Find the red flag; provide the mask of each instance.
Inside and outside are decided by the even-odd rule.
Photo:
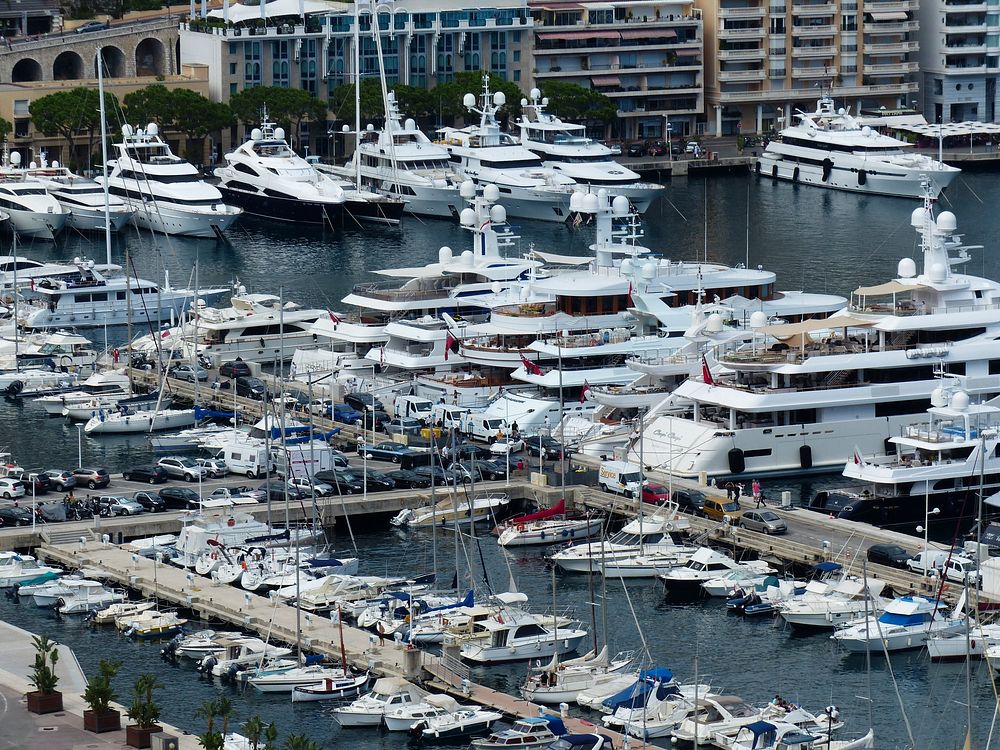
[[[328,311],[329,317],[332,322],[336,324],[341,322],[341,319],[334,312],[330,311]]]
[[[522,363],[527,373],[532,375],[539,376],[543,373],[541,369],[536,363],[530,361],[522,352],[521,357]]]
[[[702,373],[703,383],[710,385],[714,385],[714,379],[712,375],[705,356],[703,353],[702,358]]]
[[[166,339],[172,334],[168,328],[161,333],[161,339]]]
[[[456,340],[452,335],[449,330],[446,335],[444,357],[445,361],[449,360],[449,355],[452,347]]]
[[[581,404],[585,403],[586,399],[586,395],[590,389],[589,382],[585,381],[580,396],[579,400]]]
[[[629,307],[634,306],[632,295],[633,293],[633,285],[630,280],[627,295],[627,302]]]

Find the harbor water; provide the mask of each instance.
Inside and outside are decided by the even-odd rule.
[[[752,621],[728,615],[719,602],[668,602],[656,581],[632,581],[625,590],[618,581],[608,583],[606,606],[598,591],[597,630],[606,616],[611,651],[648,647],[651,663],[669,667],[682,679],[711,683],[713,689],[762,704],[778,693],[816,713],[831,703],[839,706],[848,734],[863,734],[873,713],[877,747],[959,747],[964,743],[965,684],[964,665],[930,665],[925,652],[895,654],[891,663],[874,655],[869,674],[864,657],[844,654],[822,633],[803,635],[785,630],[769,619]],[[812,189],[741,176],[676,180],[645,217],[645,245],[673,260],[759,264],[778,273],[778,289],[848,294],[859,285],[894,278],[898,259],[918,254],[909,218],[916,202]],[[391,266],[411,266],[433,261],[444,244],[459,252],[468,246],[468,235],[450,222],[407,219],[401,228],[349,228],[335,232],[244,219],[229,232],[230,242],[158,237],[129,230],[114,240],[112,261],[122,263],[127,249],[140,277],[181,286],[197,284],[208,287],[240,282],[252,291],[274,293],[305,306],[342,309],[339,302],[353,284],[378,279],[369,272]],[[358,750],[404,747],[408,738],[364,730],[339,730],[325,709],[315,704],[292,705],[286,698],[219,686],[199,676],[191,664],[161,662],[158,643],[130,643],[110,629],[95,630],[79,621],[0,599],[0,618],[73,645],[86,672],[93,673],[100,658],[112,653],[126,664],[116,683],[124,702],[137,672],[155,671],[166,686],[161,693],[165,721],[198,730],[193,710],[220,689],[232,695],[236,723],[255,713],[277,722],[283,733],[302,730],[324,747],[351,745]],[[28,402],[0,405],[0,445],[26,467],[71,467],[82,463],[106,466],[112,473],[151,457],[144,436],[88,438],[74,425],[46,417],[43,410]],[[955,211],[965,242],[987,246],[971,252],[970,273],[999,278],[1000,263],[992,245],[1000,234],[1000,185],[992,175],[965,174],[952,186],[940,207]],[[504,553],[489,535],[459,551],[461,578],[502,591],[513,581],[537,610],[549,607],[552,599],[550,570],[539,552]],[[433,568],[431,533],[402,533],[384,527],[353,529],[363,574],[417,574]],[[524,222],[520,245],[566,254],[584,254],[593,236],[591,228]],[[73,234],[54,245],[41,243],[19,247],[19,252],[39,259],[104,258],[103,240]],[[981,746],[989,732],[996,702],[987,666],[976,664],[973,675],[974,733]],[[591,596],[586,576],[556,576],[558,606],[572,605],[589,628]],[[475,679],[514,693],[525,671],[524,665],[474,670]],[[810,479],[808,485],[791,478],[767,487],[770,498],[787,487],[796,496],[839,483],[833,475]],[[450,582],[455,568],[452,535],[439,532],[437,550],[439,579]],[[124,330],[90,330],[94,343],[121,343]],[[351,540],[344,528],[338,529],[337,548],[346,551]]]

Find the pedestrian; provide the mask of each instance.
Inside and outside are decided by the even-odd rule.
[[[758,499],[758,508],[763,507],[767,508],[765,493],[761,492]]]
[[[736,486],[733,481],[728,481],[725,485],[728,500],[732,500],[736,499]]]
[[[738,483],[736,486],[736,495],[735,499],[738,501],[744,494],[745,487],[743,483]]]
[[[760,507],[761,486],[758,479],[754,479],[751,486],[752,491],[752,495],[755,501],[758,508]]]

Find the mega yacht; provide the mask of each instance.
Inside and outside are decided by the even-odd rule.
[[[769,143],[754,166],[757,174],[804,184],[855,192],[902,197],[920,197],[924,191],[923,183],[929,180],[934,198],[949,185],[961,170],[912,151],[912,145],[862,125],[844,108],[836,108],[833,98],[825,96],[819,99],[815,113],[798,112],[798,122],[781,130],[780,137]]]
[[[20,324],[29,328],[43,328],[59,326],[84,327],[126,324],[131,310],[131,321],[136,324],[157,323],[181,312],[197,295],[194,289],[175,289],[166,284],[162,287],[151,281],[120,275],[105,276],[93,261],[76,257],[71,270],[59,275],[47,276],[21,291],[26,303],[18,308],[18,316]],[[230,290],[223,287],[197,290],[198,298],[214,301]]]
[[[331,168],[347,177],[353,178],[360,173],[363,186],[382,194],[404,200],[406,213],[443,218],[456,218],[464,203],[458,191],[461,180],[452,171],[449,152],[444,146],[433,142],[417,128],[413,119],[402,120],[394,94],[390,90],[387,101],[387,115],[385,127],[377,132],[373,129],[363,132],[352,161],[340,168]]]
[[[928,195],[923,206],[912,211],[911,224],[919,234],[924,269],[919,274],[914,259],[904,258],[899,263],[895,280],[854,290],[850,307],[830,318],[805,320],[797,324],[767,325],[762,315],[754,320],[742,346],[722,355],[698,377],[689,378],[647,416],[643,435],[630,446],[629,457],[638,457],[641,444],[646,465],[665,468],[681,476],[749,476],[841,468],[853,450],[863,457],[883,453],[885,441],[900,434],[910,424],[919,420],[937,383],[935,370],[964,374],[970,401],[987,400],[1000,394],[1000,361],[997,357],[996,338],[1000,337],[1000,283],[951,270],[970,258],[968,248],[961,245],[954,213],[942,212],[935,220]]]
[[[110,193],[122,199],[126,206],[135,210],[133,221],[139,227],[166,234],[200,237],[214,237],[229,227],[242,213],[242,209],[224,203],[222,195],[217,188],[203,181],[194,166],[173,154],[167,143],[160,138],[157,124],[151,123],[145,128],[134,129],[127,124],[122,127],[122,142],[114,144],[118,157],[108,162],[109,176],[97,178],[103,186],[105,178]]]
[[[664,185],[643,181],[639,174],[615,161],[610,147],[586,136],[586,129],[584,125],[565,122],[547,111],[548,99],[542,98],[540,90],[535,88],[530,91],[530,100],[522,100],[522,118],[519,122],[521,144],[540,157],[544,166],[578,183],[595,189],[606,188],[612,196],[624,195],[640,214],[646,211],[654,199],[666,190]]]
[[[226,164],[215,169],[213,174],[220,179],[219,188],[227,202],[242,207],[246,213],[272,220],[340,226],[346,197],[343,188],[293,151],[286,141],[284,130],[270,122],[265,109],[260,127],[252,130],[249,139],[224,157]]]
[[[492,183],[499,189],[502,201],[510,216],[514,217],[549,221],[565,221],[569,215],[569,203],[575,182],[570,178],[544,167],[540,158],[500,129],[495,113],[507,102],[502,91],[490,94],[488,76],[484,75],[483,95],[477,109],[475,94],[465,94],[463,104],[471,113],[480,115],[480,122],[461,129],[446,127],[438,131],[447,150],[454,168],[462,180],[471,179],[483,184]]]
[[[122,199],[109,193],[105,194],[104,188],[94,180],[74,173],[56,160],[49,165],[43,150],[39,156],[39,163],[31,162],[27,171],[28,176],[38,181],[68,214],[68,226],[81,231],[104,231],[106,225],[115,233],[126,227],[136,210],[125,205]]]
[[[69,217],[69,212],[56,201],[39,181],[29,176],[21,166],[21,154],[15,151],[9,154],[7,161],[0,169],[0,209],[9,216],[10,226],[22,238],[35,238],[52,241],[63,230]]]

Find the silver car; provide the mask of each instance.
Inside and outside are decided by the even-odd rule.
[[[137,515],[143,513],[144,509],[142,505],[138,502],[129,498],[114,496],[100,496],[98,500],[101,510],[111,516],[120,516]]]
[[[772,511],[768,510],[751,510],[743,512],[740,522],[740,526],[744,528],[766,534],[783,534],[787,532],[787,527],[786,523],[782,518]]]
[[[197,481],[198,479],[205,480],[208,476],[208,470],[203,466],[198,465],[194,460],[186,457],[175,456],[171,456],[160,459],[157,464],[160,467],[172,478],[181,479],[191,482]]]

